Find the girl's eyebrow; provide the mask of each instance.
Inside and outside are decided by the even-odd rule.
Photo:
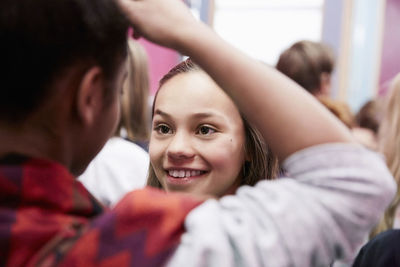
[[[199,113],[194,113],[190,115],[191,118],[198,119],[203,119],[213,117],[223,118],[225,117],[217,112],[197,112]],[[159,109],[156,109],[154,112],[154,116],[157,115],[168,118],[172,118],[172,116],[166,112],[163,111]]]
[[[167,113],[159,109],[157,109],[154,111],[154,115],[159,115],[165,117],[172,118],[170,117],[172,116]]]
[[[198,112],[200,113],[195,113],[192,115],[191,116],[195,118],[206,118],[214,116],[220,116],[216,113],[210,112]]]

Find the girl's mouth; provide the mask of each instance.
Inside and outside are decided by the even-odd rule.
[[[171,170],[167,170],[167,173],[170,177],[175,178],[187,178],[196,177],[206,173],[206,171],[196,170],[192,170],[174,169],[169,169]]]

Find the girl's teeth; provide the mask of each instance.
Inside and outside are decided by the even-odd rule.
[[[169,170],[168,172],[170,176],[177,178],[183,178],[188,177],[197,176],[201,174],[201,171],[197,170],[192,171],[186,170],[188,171],[182,170]]]

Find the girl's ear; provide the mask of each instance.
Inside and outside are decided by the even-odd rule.
[[[95,117],[99,115],[104,103],[104,88],[105,84],[104,75],[101,68],[97,66],[94,66],[87,71],[83,76],[78,89],[76,97],[77,111],[78,116],[85,125],[92,125],[97,118]]]

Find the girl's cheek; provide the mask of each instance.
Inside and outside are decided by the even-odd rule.
[[[238,152],[233,150],[229,147],[229,143],[225,146],[213,146],[213,147],[207,154],[207,158],[209,162],[210,163],[216,168],[220,168],[228,166],[230,166],[235,163],[237,157],[238,158],[237,154]]]
[[[155,168],[159,168],[159,165],[163,163],[162,162],[163,153],[161,149],[157,149],[157,143],[156,145],[155,143],[153,147],[149,147],[149,154],[150,160],[152,164]]]
[[[236,140],[231,138],[227,139],[223,141],[225,142],[221,142],[217,144],[215,143],[209,147],[209,151],[207,152],[208,156],[208,161],[216,168],[235,168],[232,166],[240,166],[244,158],[244,152],[242,144],[240,144]]]

